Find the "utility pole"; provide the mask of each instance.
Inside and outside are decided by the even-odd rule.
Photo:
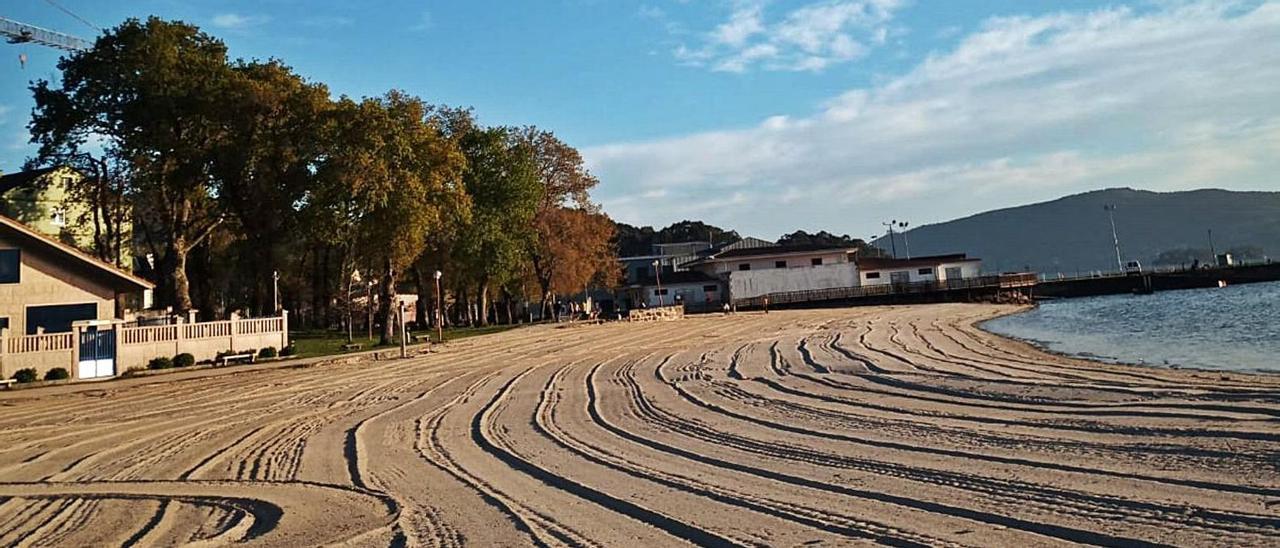
[[[278,314],[280,310],[279,293],[279,275],[278,271],[273,271],[273,314]]]
[[[889,222],[882,222],[882,225],[888,227],[888,231],[891,242],[892,257],[896,259],[896,241],[894,235],[894,227],[897,223],[896,219]]]
[[[1109,218],[1113,235],[1113,239],[1116,257],[1118,268],[1120,273],[1124,273],[1124,266],[1122,261],[1119,241],[1114,218],[1115,205],[1108,204],[1103,207],[1108,213]]]
[[[373,282],[371,279],[366,282],[366,295],[367,321],[368,339],[372,341],[373,339],[373,302],[371,293]]]
[[[443,332],[443,308],[444,304],[442,300],[441,282],[442,272],[437,269],[434,274],[436,289],[436,312],[437,342],[444,343]]]
[[[661,285],[660,276],[661,264],[660,260],[654,260],[652,263],[655,270],[655,277],[657,289],[656,289],[660,307],[664,306],[664,302]]]

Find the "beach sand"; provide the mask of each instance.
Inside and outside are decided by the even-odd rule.
[[[696,317],[666,323],[531,327],[461,341],[411,360],[341,360],[312,366],[175,375],[0,393],[0,545],[166,545],[178,543],[299,545],[551,545],[667,546],[679,544],[805,546],[883,543],[900,545],[1037,546],[1079,544],[1274,545],[1280,532],[1280,376],[1126,367],[1055,356],[981,331],[973,323],[1019,309],[1009,306],[960,304],[791,311]]]

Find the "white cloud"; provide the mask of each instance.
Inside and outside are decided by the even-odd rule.
[[[710,218],[765,236],[798,226],[870,234],[882,216],[909,217],[919,224],[1089,189],[1120,185],[1165,190],[1213,186],[1277,190],[1280,180],[1280,80],[1280,3],[1243,6],[1230,2],[1164,4],[1143,12],[1120,8],[990,19],[949,51],[934,53],[910,70],[874,86],[850,90],[831,99],[809,117],[769,117],[752,129],[707,132],[652,141],[608,144],[583,151],[591,166],[604,182],[600,197],[611,214],[630,222],[659,223],[679,220],[666,204],[718,203]],[[628,196],[663,190],[663,207],[627,201]],[[726,192],[737,193],[734,207],[722,203]]]
[[[701,42],[692,46],[681,44],[675,48],[675,57],[686,64],[709,67],[715,71],[743,72],[756,67],[772,70],[803,71],[820,71],[833,64],[851,61],[865,56],[870,47],[866,43],[882,45],[888,35],[888,25],[900,0],[828,0],[807,4],[770,19],[769,3],[764,0],[741,0],[735,4],[727,20],[701,36]]]
[[[416,32],[423,32],[431,29],[434,25],[434,18],[431,12],[427,11],[423,11],[419,15],[416,23],[410,27],[410,30]]]
[[[218,28],[228,30],[244,30],[254,26],[258,26],[266,23],[270,21],[270,17],[263,15],[245,15],[234,13],[224,13],[213,16],[212,25]]]

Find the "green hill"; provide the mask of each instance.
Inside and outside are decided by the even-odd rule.
[[[1251,260],[1280,256],[1280,192],[1241,192],[1212,189],[1177,192],[1155,192],[1121,188],[1089,192],[1042,203],[991,211],[947,222],[919,227],[895,238],[899,257],[905,256],[906,248],[915,256],[962,252],[984,259],[984,269],[990,271],[1032,270],[1042,272],[1071,274],[1096,270],[1116,270],[1116,259],[1106,205],[1115,205],[1115,221],[1124,260],[1138,259],[1148,266],[1158,263],[1175,264],[1195,259],[1208,260],[1211,229],[1213,247],[1219,253],[1230,250]],[[887,236],[873,242],[884,250],[891,247]]]

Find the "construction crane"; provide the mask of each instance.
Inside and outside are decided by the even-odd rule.
[[[88,41],[66,34],[26,24],[0,17],[0,33],[12,44],[32,43],[72,52],[90,49],[91,45]]]

